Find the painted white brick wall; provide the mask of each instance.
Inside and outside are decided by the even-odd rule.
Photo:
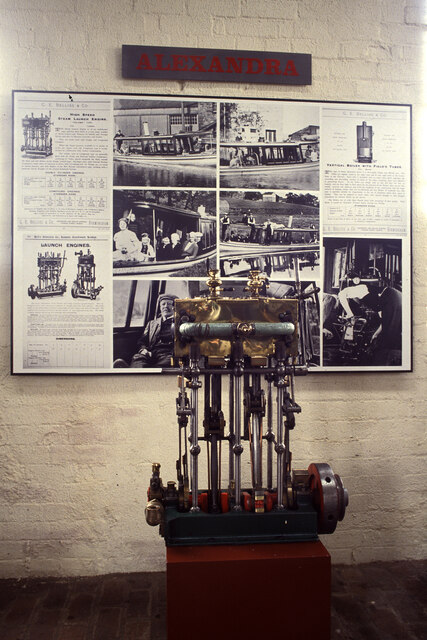
[[[352,496],[347,517],[334,535],[324,538],[335,562],[356,562],[425,557],[425,477],[426,357],[425,302],[427,298],[425,188],[425,92],[424,75],[426,11],[423,0],[175,0],[2,0],[0,7],[1,75],[0,100],[0,346],[0,576],[75,575],[164,569],[164,543],[144,522],[145,495],[152,460],[162,461],[164,479],[175,477],[176,437],[174,409],[175,381],[152,377],[11,377],[9,371],[10,329],[11,89],[205,94],[223,96],[254,96],[412,103],[414,107],[413,138],[414,214],[414,372],[401,374],[327,375],[298,380],[297,395],[303,409],[291,442],[296,466],[326,460],[342,476]],[[122,43],[170,45],[307,52],[313,55],[313,83],[309,88],[122,80],[120,74],[120,47]]]

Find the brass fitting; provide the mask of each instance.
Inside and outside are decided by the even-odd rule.
[[[145,514],[146,522],[151,526],[157,526],[161,524],[163,519],[164,512],[164,508],[161,502],[155,499],[148,501],[145,510]]]

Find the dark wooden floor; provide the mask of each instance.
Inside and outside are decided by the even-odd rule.
[[[165,618],[166,606],[165,573],[134,573],[85,578],[52,579],[0,580],[0,640],[166,640]],[[409,562],[375,563],[353,566],[335,565],[332,569],[332,640],[427,640],[427,561],[407,561]]]

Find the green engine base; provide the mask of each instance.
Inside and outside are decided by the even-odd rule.
[[[311,504],[299,504],[297,508],[292,510],[288,509],[263,513],[258,513],[242,511],[231,511],[227,513],[214,514],[202,512],[180,512],[172,507],[165,508],[164,529],[165,546],[212,545],[295,542],[312,541],[318,540],[317,523],[317,513]]]

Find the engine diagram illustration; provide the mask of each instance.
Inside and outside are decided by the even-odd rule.
[[[39,270],[38,275],[38,285],[31,284],[28,289],[28,294],[32,299],[63,295],[67,288],[65,279],[61,284],[61,275],[66,258],[64,250],[64,254],[52,252],[38,253],[37,264]]]
[[[71,288],[71,294],[73,298],[88,298],[92,300],[95,300],[103,288],[103,286],[95,287],[96,278],[95,271],[96,265],[94,259],[94,257],[89,248],[85,254],[82,250],[74,253],[78,258],[77,271],[77,275]]]
[[[28,157],[46,157],[52,155],[52,138],[50,132],[52,124],[51,117],[50,111],[48,116],[43,114],[35,117],[33,113],[29,116],[27,115],[22,119],[22,123],[24,138],[24,143],[21,147],[21,151]]]

